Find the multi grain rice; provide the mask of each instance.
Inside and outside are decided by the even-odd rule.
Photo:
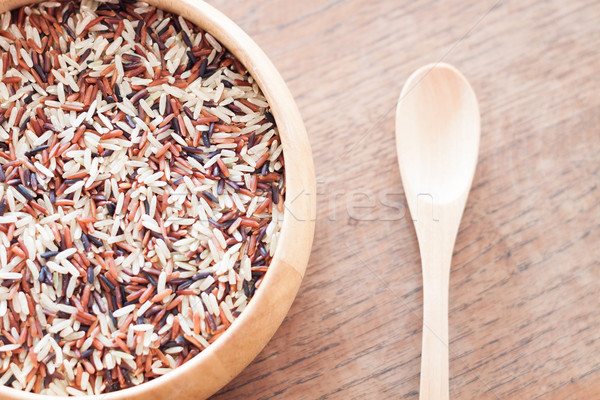
[[[119,0],[77,2],[60,0],[22,8],[0,15],[0,384],[32,392],[54,395],[99,394],[135,385],[164,374],[189,360],[216,340],[244,310],[268,268],[277,243],[285,193],[282,148],[272,115],[260,89],[241,64],[214,38],[183,19],[137,1]]]

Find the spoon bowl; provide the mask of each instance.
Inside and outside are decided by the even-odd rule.
[[[426,65],[413,73],[404,85],[397,108],[397,123],[396,128],[398,151],[406,155],[398,158],[404,187],[407,192],[407,186],[421,193],[438,194],[440,202],[452,201],[469,190],[477,161],[480,131],[480,121],[478,103],[472,88],[462,74],[452,66],[447,64]]]
[[[477,162],[480,132],[480,117],[478,103],[472,88],[460,72],[448,64],[439,63],[420,68],[410,76],[401,93],[396,113],[396,140],[399,165],[406,197],[415,226],[422,260],[424,309],[423,314],[423,338],[421,366],[420,398],[426,400],[447,400],[449,395],[448,330],[448,299],[449,277],[453,248]]]

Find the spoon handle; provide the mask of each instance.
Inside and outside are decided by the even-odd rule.
[[[418,238],[422,262],[424,307],[423,312],[423,332],[420,386],[420,400],[449,400],[449,365],[448,318],[448,302],[450,269],[453,250],[461,214],[447,208],[441,207],[441,220],[434,219],[432,215],[415,221],[415,226]]]
[[[420,400],[448,400],[449,396],[448,323],[448,301],[449,273],[441,276],[431,276],[424,280],[424,315],[422,341],[421,375],[420,380]]]

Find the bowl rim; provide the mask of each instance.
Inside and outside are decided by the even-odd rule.
[[[296,295],[305,272],[311,250],[316,216],[316,187],[312,154],[308,137],[300,113],[288,88],[278,71],[260,47],[236,24],[222,13],[202,0],[144,0],[149,4],[181,16],[208,32],[240,60],[257,82],[269,104],[280,134],[285,160],[286,195],[284,216],[276,251],[263,281],[248,306],[220,338],[192,359],[167,374],[136,386],[105,394],[80,397],[87,400],[96,399],[108,400],[154,398],[202,399],[214,394],[234,378],[253,360],[269,341],[285,317]],[[22,400],[56,399],[58,397],[32,393],[0,385],[0,398]],[[22,6],[44,0],[0,0],[0,13]]]

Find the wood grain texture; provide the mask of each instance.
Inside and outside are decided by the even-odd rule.
[[[416,236],[404,201],[394,148],[394,106],[401,88],[409,74],[423,64],[443,60],[457,66],[471,82],[479,98],[482,116],[480,158],[454,254],[450,288],[450,392],[453,399],[600,399],[600,211],[600,23],[600,4],[596,1],[464,1],[346,0],[208,0],[246,30],[267,53],[287,81],[303,115],[313,147],[319,191],[317,228],[312,257],[298,296],[284,324],[257,360],[213,399],[418,399],[422,307],[421,274]]]

